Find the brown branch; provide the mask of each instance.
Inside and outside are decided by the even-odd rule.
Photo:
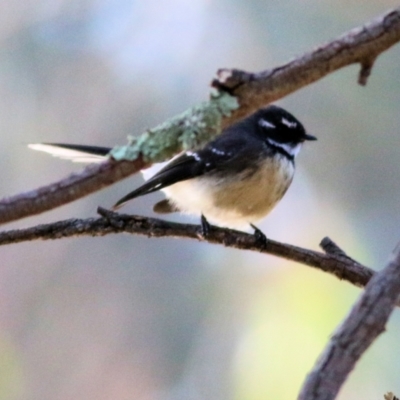
[[[328,237],[324,237],[320,243],[320,247],[326,252],[324,253],[335,255],[339,257],[343,257],[348,259],[355,263],[358,263],[354,259],[350,257],[334,242]]]
[[[399,400],[399,398],[395,396],[392,392],[388,392],[388,393],[384,395],[384,400]]]
[[[41,188],[20,194],[12,197],[6,198],[0,201],[0,224],[43,212],[73,201],[110,185],[146,167],[146,163],[140,158],[133,162],[121,161],[123,162],[117,162],[113,160],[106,161],[100,164],[92,164],[85,168],[82,172],[73,174],[62,180]]]
[[[358,80],[360,84],[365,85],[375,60],[383,52],[395,44],[400,40],[400,7],[388,12],[365,25],[351,30],[340,37],[305,54],[282,66],[258,73],[252,73],[235,69],[221,69],[213,82],[213,86],[227,91],[239,99],[240,108],[224,121],[227,125],[253,112],[261,106],[277,100],[297,90],[302,87],[310,84],[337,70],[358,62],[361,66]]]
[[[365,290],[345,320],[334,335],[312,371],[308,376],[298,398],[300,400],[333,400],[347,377],[361,356],[377,337],[385,330],[385,326],[399,296],[400,290],[400,245],[398,245],[388,265],[380,272],[375,274],[368,284]]]
[[[238,249],[256,251],[261,253],[273,255],[310,266],[331,274],[342,280],[347,281],[358,287],[364,287],[370,279],[374,273],[371,269],[345,258],[305,249],[287,244],[280,243],[269,239],[265,247],[251,234],[212,226],[210,231],[205,239],[201,234],[200,225],[184,224],[176,223],[147,217],[119,214],[100,208],[99,212],[104,218],[72,219],[41,225],[30,228],[0,232],[0,245],[36,240],[53,240],[68,237],[91,236],[103,236],[122,232],[150,237],[167,237],[195,239],[201,241]]]
[[[342,36],[282,66],[258,73],[249,73],[244,71],[223,69],[219,71],[217,79],[211,84],[223,91],[227,91],[238,99],[239,108],[228,117],[224,117],[222,121],[222,128],[226,127],[246,116],[260,107],[279,99],[319,79],[336,70],[353,63],[360,63],[362,67],[359,78],[360,83],[365,83],[376,57],[400,40],[400,7],[376,19],[370,23],[362,27],[354,29]],[[43,212],[73,201],[107,186],[132,174],[147,166],[140,156],[135,161],[127,162],[117,162],[110,160],[101,165],[87,167],[81,173],[72,175],[58,182],[21,194],[0,201],[0,224]]]
[[[358,83],[363,86],[365,86],[370,75],[372,71],[373,66],[376,59],[376,55],[374,55],[361,61],[360,62],[361,66],[358,79]]]

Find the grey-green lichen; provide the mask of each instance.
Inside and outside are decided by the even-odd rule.
[[[137,137],[129,137],[127,146],[115,146],[109,154],[116,160],[136,160],[140,154],[146,162],[158,162],[163,161],[183,150],[194,149],[206,143],[220,132],[222,117],[230,115],[233,110],[237,109],[239,105],[236,97],[229,95],[229,94],[212,89],[210,100],[199,104],[179,115],[170,119],[154,128],[147,131]]]

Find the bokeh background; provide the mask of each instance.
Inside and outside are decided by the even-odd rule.
[[[13,400],[254,400],[295,398],[304,379],[333,332],[359,295],[361,290],[311,268],[269,257],[186,240],[156,239],[120,235],[101,238],[83,238],[12,245],[0,248],[0,399]],[[112,145],[125,143],[127,135],[138,134],[208,97],[208,84],[219,67],[234,67],[256,71],[279,65],[397,5],[398,1],[289,0],[283,1],[245,0],[0,0],[0,146],[1,196],[9,196],[53,182],[83,167],[27,150],[26,143],[46,141]],[[396,46],[379,58],[366,88],[356,85],[358,66],[348,67],[278,102],[296,115],[319,140],[308,144],[299,157],[296,179],[283,201],[260,226],[269,237],[314,249],[327,234],[352,256],[375,269],[381,269],[400,237],[400,112],[400,46]],[[380,399],[388,389],[400,395],[400,313],[395,311],[385,332],[361,360],[340,393],[339,399]],[[109,206],[141,182],[138,175],[88,197],[42,215],[9,224],[6,228],[25,227],[66,218],[95,216],[97,205]],[[152,216],[152,203],[162,195],[156,194],[133,201],[124,211]]]

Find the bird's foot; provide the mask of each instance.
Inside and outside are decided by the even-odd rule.
[[[260,247],[265,248],[267,247],[268,240],[265,234],[258,228],[255,225],[251,224],[250,225],[254,230],[254,235],[256,242]]]
[[[111,226],[116,229],[122,229],[124,225],[123,221],[119,218],[119,214],[113,211],[99,206],[97,210],[97,213],[107,220],[110,225]]]
[[[201,218],[201,227],[200,234],[204,240],[205,239],[206,239],[209,234],[211,227],[210,223],[209,223],[206,218],[202,213]]]

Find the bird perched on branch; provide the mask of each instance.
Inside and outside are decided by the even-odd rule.
[[[295,159],[305,141],[316,140],[314,136],[308,134],[301,123],[291,114],[278,106],[274,105],[260,109],[248,117],[225,129],[220,135],[200,149],[184,152],[174,158],[143,184],[116,202],[114,209],[133,199],[160,190],[164,191],[167,198],[155,204],[153,209],[157,213],[170,213],[178,211],[202,216],[202,225],[204,230],[208,229],[208,221],[223,227],[238,228],[253,226],[257,233],[262,234],[253,224],[267,215],[283,196],[291,184],[295,170]],[[32,149],[48,152],[55,156],[79,162],[100,162],[106,158],[111,149],[104,147],[55,143],[29,144]]]

